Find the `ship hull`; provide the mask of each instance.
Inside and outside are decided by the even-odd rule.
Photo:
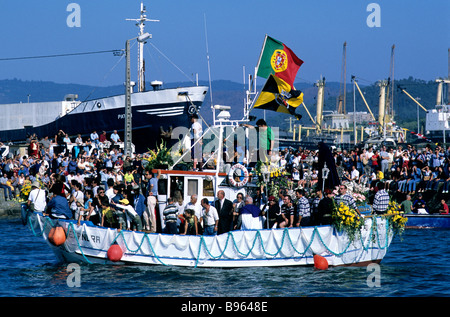
[[[200,109],[207,91],[207,87],[189,87],[145,92],[132,94],[132,140],[137,152],[146,151],[150,148],[155,148],[162,140],[161,131],[167,131],[178,126],[189,127],[191,115]],[[17,142],[24,141],[28,135],[35,134],[40,138],[48,135],[52,140],[60,129],[72,137],[80,134],[86,138],[95,130],[99,135],[103,130],[107,132],[108,139],[113,130],[117,130],[123,142],[125,129],[125,95],[102,98],[81,103],[69,113],[43,125],[37,126],[27,126],[20,128],[0,131],[0,139],[4,141]],[[171,143],[171,138],[165,138],[166,142]]]

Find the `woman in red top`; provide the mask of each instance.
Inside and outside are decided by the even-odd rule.
[[[449,208],[447,204],[446,203],[445,199],[442,199],[441,202],[442,207],[440,209],[440,214],[449,214]]]
[[[374,153],[371,158],[372,162],[372,170],[375,171],[376,171],[379,165],[378,161],[379,157],[379,154],[377,150],[375,150]]]

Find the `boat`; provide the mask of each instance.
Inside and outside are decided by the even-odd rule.
[[[41,213],[31,212],[24,203],[22,209],[22,220],[36,236],[42,236],[60,261],[105,264],[162,265],[202,268],[211,267],[221,268],[277,266],[315,266],[315,257],[319,256],[325,259],[329,266],[363,266],[373,263],[379,263],[385,256],[395,234],[389,223],[388,217],[366,216],[364,223],[353,239],[345,230],[339,230],[333,225],[285,228],[263,228],[264,219],[260,219],[261,227],[257,229],[235,230],[213,236],[139,232],[97,226],[89,221],[82,221],[79,226],[75,220],[51,219]],[[174,170],[177,160],[171,167],[158,171],[158,199],[160,220],[168,197],[175,197],[174,190],[178,190],[184,202],[188,202],[191,195],[197,194],[199,198],[207,198],[211,204],[219,190],[223,190],[227,199],[233,201],[238,193],[251,195],[259,186],[253,174],[249,173],[244,164],[224,162],[218,154],[215,168],[198,171]],[[236,122],[228,119],[228,108],[220,105],[221,112],[217,117],[216,126],[220,135]],[[62,227],[64,231],[64,241],[56,245],[49,237],[55,227]],[[216,149],[223,149],[223,137],[217,139]]]
[[[126,93],[119,95],[83,101],[79,101],[76,94],[67,94],[63,101],[7,104],[0,105],[1,112],[0,121],[0,139],[5,143],[15,143],[22,142],[30,135],[35,134],[40,138],[47,136],[52,139],[61,129],[70,136],[82,135],[87,138],[94,130],[100,135],[102,131],[106,131],[108,136],[116,129],[123,142],[125,131],[125,115]],[[137,92],[131,92],[131,99],[133,142],[138,152],[147,151],[149,146],[153,147],[159,143],[164,134],[176,127],[190,127],[190,115],[199,111],[209,88],[198,85],[174,88],[163,88],[163,83],[159,81],[151,81],[152,89],[145,91],[144,76],[143,42],[138,42],[138,63],[139,67]],[[140,29],[139,35],[144,35],[144,22],[153,20],[147,19],[145,8],[141,2],[140,18],[135,20]]]
[[[233,267],[310,266],[314,265],[314,256],[319,255],[325,258],[329,266],[365,266],[371,263],[379,263],[386,254],[393,237],[386,220],[381,218],[367,218],[359,239],[352,242],[345,233],[339,233],[333,226],[325,226],[252,230],[238,230],[215,236],[179,235],[140,232],[98,227],[89,222],[82,222],[79,227],[75,221],[51,219],[39,213],[30,213],[26,222],[36,236],[42,235],[59,261],[69,263],[76,262],[106,264],[160,265],[171,266],[200,267],[212,267],[229,268]],[[66,234],[65,243],[55,246],[49,239],[50,231],[57,226],[61,226]],[[113,246],[120,249],[119,259],[109,257],[108,252]]]
[[[446,229],[450,228],[450,214],[407,214],[406,216],[408,220],[405,225],[405,229],[435,229],[437,228]]]

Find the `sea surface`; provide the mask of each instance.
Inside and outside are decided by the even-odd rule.
[[[23,226],[20,219],[0,219],[0,297],[132,297],[251,297],[446,297],[450,296],[450,254],[449,249],[450,231],[431,229],[407,229],[401,237],[395,237],[386,256],[379,266],[369,269],[365,267],[335,267],[322,271],[309,267],[253,268],[223,269],[187,268],[160,266],[145,266],[80,264],[78,285],[74,285],[70,270],[67,263],[58,263],[53,253],[41,237],[36,237],[27,227]]]

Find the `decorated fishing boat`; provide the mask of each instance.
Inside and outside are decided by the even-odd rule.
[[[324,226],[252,230],[238,230],[215,236],[181,235],[158,234],[114,229],[96,226],[88,221],[77,225],[76,221],[51,219],[40,213],[27,213],[26,222],[36,236],[42,236],[60,261],[69,263],[76,262],[108,264],[170,265],[196,267],[237,267],[314,265],[314,256],[318,255],[326,259],[329,266],[363,266],[372,263],[379,263],[385,256],[394,235],[385,217],[366,218],[358,238],[352,241],[345,232],[339,232],[334,226]],[[61,228],[62,238],[55,239],[55,228]]]
[[[413,229],[424,229],[431,228],[429,229],[438,228],[446,229],[450,228],[450,214],[407,214],[406,228]]]
[[[24,203],[23,208],[23,220],[36,236],[42,236],[60,261],[111,264],[164,265],[195,267],[242,267],[315,265],[318,256],[325,261],[327,266],[361,266],[380,262],[386,254],[396,232],[394,217],[380,216],[358,216],[355,211],[343,205],[335,207],[333,224],[298,227],[281,228],[265,226],[264,214],[259,215],[261,226],[257,229],[239,229],[216,235],[187,235],[162,233],[152,233],[117,229],[98,226],[89,221],[83,221],[52,219],[42,213],[30,212]],[[212,202],[221,189],[227,199],[233,201],[238,193],[250,195],[261,188],[261,180],[273,184],[277,179],[277,172],[259,167],[250,173],[242,163],[229,164],[221,160],[222,155],[212,156],[217,158],[214,169],[205,169],[201,171],[183,170],[175,170],[171,165],[167,169],[155,171],[158,176],[158,204],[161,218],[169,197],[173,197],[176,189],[186,203],[193,194]],[[218,134],[222,136],[229,121],[223,121],[218,127]],[[261,179],[258,174],[262,171],[268,179]],[[221,141],[215,149],[224,149]]]

